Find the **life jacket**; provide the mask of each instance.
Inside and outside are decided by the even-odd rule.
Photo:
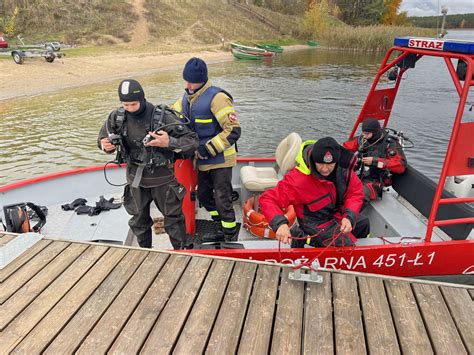
[[[195,99],[190,108],[189,96],[186,91],[182,98],[181,105],[182,113],[189,118],[193,127],[199,138],[199,145],[203,146],[210,140],[217,135],[223,130],[211,110],[211,104],[213,99],[218,93],[222,92],[229,96],[232,100],[232,96],[224,90],[215,86],[210,86]],[[225,162],[224,152],[221,152],[214,157],[210,157],[207,159],[201,159],[197,161],[199,165],[219,164]]]
[[[350,182],[351,170],[347,168],[343,168],[340,164],[336,164],[336,175],[335,182],[327,181],[323,183],[333,183],[335,187],[335,197],[330,194],[323,195],[314,200],[309,204],[303,206],[303,217],[300,221],[301,225],[305,228],[308,233],[315,233],[308,230],[315,226],[323,227],[325,222],[331,221],[338,210],[342,215],[341,209],[344,204],[345,195]],[[313,174],[310,159],[312,150],[315,140],[308,140],[302,143],[300,150],[296,158],[296,169],[305,175]],[[318,177],[319,180],[325,180],[319,177]]]

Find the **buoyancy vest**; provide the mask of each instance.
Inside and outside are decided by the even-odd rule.
[[[186,93],[184,94],[181,103],[182,113],[189,118],[193,127],[199,138],[199,145],[203,146],[210,140],[223,131],[216,118],[211,110],[211,104],[213,99],[218,93],[222,92],[229,96],[232,100],[232,96],[224,90],[215,86],[210,86],[195,99],[191,107],[188,97],[190,96]],[[221,152],[214,157],[210,157],[207,159],[197,161],[199,165],[219,164],[225,162],[224,152]]]
[[[344,204],[345,195],[350,182],[350,169],[342,168],[338,163],[336,166],[336,175],[334,184],[335,188],[335,196],[331,196],[329,193],[321,196],[312,201],[308,204],[303,205],[303,219],[302,224],[307,228],[310,226],[317,226],[323,223],[330,221],[337,212],[343,214],[341,209]],[[311,153],[315,140],[309,140],[302,143],[300,150],[296,158],[296,169],[306,175],[313,174],[310,159]]]
[[[158,147],[145,147],[140,140],[143,139],[142,134],[148,132],[142,132],[141,128],[138,133],[136,126],[133,128],[129,138],[129,121],[130,119],[123,108],[119,108],[116,112],[112,125],[114,129],[122,138],[124,154],[127,162],[134,163],[144,163],[148,169],[153,169],[154,166],[168,165],[174,159],[174,154],[172,151]],[[165,116],[167,113],[163,106],[154,106],[152,111],[148,106],[143,114],[145,116],[137,119],[146,119],[147,116],[150,116],[149,125],[144,131],[156,131],[166,124],[166,120]],[[146,121],[142,123],[146,125]]]

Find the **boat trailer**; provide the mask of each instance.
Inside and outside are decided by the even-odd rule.
[[[62,58],[66,54],[58,52],[55,48],[50,46],[46,46],[43,48],[34,45],[30,46],[24,44],[13,47],[0,48],[0,56],[11,56],[13,60],[16,64],[23,64],[25,58],[43,57],[48,63],[52,63],[56,58]],[[2,35],[0,33],[0,42],[6,43]]]

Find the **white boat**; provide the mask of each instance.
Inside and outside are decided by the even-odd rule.
[[[373,202],[366,211],[371,223],[371,238],[359,239],[354,247],[337,247],[292,249],[279,243],[273,239],[256,237],[246,231],[253,228],[244,215],[242,208],[252,192],[251,184],[241,182],[241,169],[246,165],[264,169],[264,178],[278,179],[282,176],[272,169],[275,165],[275,158],[240,158],[233,175],[233,185],[241,198],[235,203],[239,220],[246,228],[241,228],[238,242],[206,245],[206,249],[193,249],[188,252],[285,263],[311,265],[316,261],[321,267],[400,276],[447,277],[453,279],[455,274],[463,282],[474,283],[474,213],[471,183],[461,197],[444,190],[447,177],[454,177],[448,181],[448,190],[460,181],[471,181],[474,171],[474,146],[470,142],[474,133],[474,122],[463,122],[463,114],[472,80],[464,81],[465,77],[472,77],[474,70],[474,42],[430,39],[397,38],[394,46],[386,55],[359,116],[349,137],[354,135],[360,123],[367,117],[374,117],[384,121],[384,128],[389,121],[391,110],[403,76],[407,70],[412,70],[425,55],[444,58],[459,98],[458,110],[454,113],[453,130],[437,185],[410,165],[404,174],[394,177],[393,187],[384,193],[382,200]],[[128,245],[133,244],[133,236],[128,230],[128,216],[123,208],[104,212],[96,216],[78,215],[70,211],[63,211],[60,206],[81,197],[93,204],[101,195],[120,199],[123,190],[119,187],[111,186],[105,181],[103,167],[90,167],[35,178],[5,186],[0,188],[0,207],[23,202],[31,202],[48,207],[47,222],[40,232],[46,237],[85,241],[100,241]],[[106,169],[108,179],[117,185],[125,181],[124,168]],[[396,77],[391,86],[378,87],[382,75],[396,68]],[[196,217],[194,213],[195,202],[190,201],[185,210],[188,223]],[[155,242],[154,246],[160,248],[171,248],[166,238],[161,238],[162,242]],[[198,219],[210,219],[201,208],[197,215]],[[455,58],[460,63],[456,72],[453,63]],[[185,185],[189,191],[195,188],[186,181]],[[460,189],[453,189],[459,194]]]

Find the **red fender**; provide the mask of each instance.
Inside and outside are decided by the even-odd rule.
[[[191,159],[184,160],[176,160],[174,167],[176,177],[179,183],[183,185],[186,190],[186,194],[184,198],[182,207],[185,218],[186,228],[186,233],[190,235],[194,235],[195,231],[196,201],[196,188],[198,179],[197,175],[197,171],[194,169],[193,164]]]

